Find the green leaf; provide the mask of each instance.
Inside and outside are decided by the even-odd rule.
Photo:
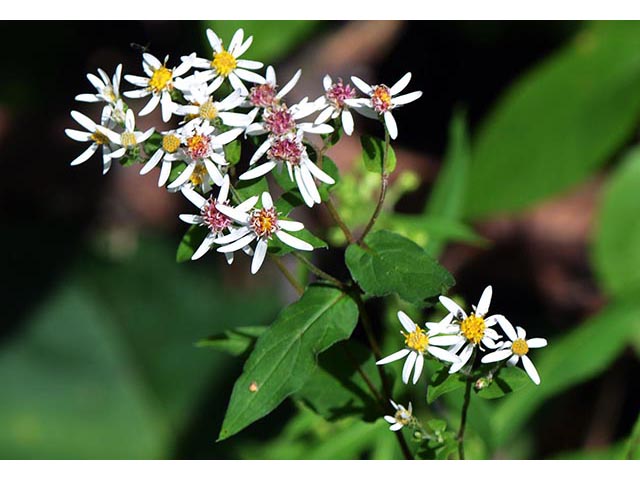
[[[228,163],[232,165],[238,164],[241,158],[241,141],[237,139],[223,146],[224,150],[225,158]]]
[[[144,143],[143,148],[145,153],[149,158],[159,149],[162,144],[162,140],[163,136],[158,132],[154,132]]]
[[[636,460],[640,459],[640,414],[636,421],[633,429],[625,446],[624,451],[624,458],[630,460],[634,459]]]
[[[500,212],[517,211],[580,182],[602,165],[636,131],[640,106],[640,27],[637,22],[595,22],[579,34],[570,44],[526,74],[511,87],[485,121],[475,142],[466,200],[466,211],[469,217],[477,218]]]
[[[456,283],[450,273],[420,247],[408,239],[392,232],[381,230],[369,234],[365,240],[367,249],[355,244],[348,246],[345,255],[346,263],[353,277],[366,293],[376,296],[384,296],[395,293],[409,302],[419,302],[445,292]]]
[[[445,394],[465,387],[466,381],[462,375],[456,373],[451,375],[448,372],[449,368],[448,366],[444,366],[432,376],[427,388],[427,403],[430,404],[434,402],[437,398]]]
[[[268,328],[264,326],[248,326],[227,330],[221,334],[214,335],[198,341],[196,344],[197,347],[206,347],[225,352],[233,356],[242,356],[250,352],[253,348],[259,336]]]
[[[534,385],[524,370],[517,367],[502,367],[487,387],[477,391],[477,395],[486,399],[494,399],[502,397],[508,394],[522,389],[525,387]]]
[[[457,111],[453,117],[449,129],[449,143],[443,164],[438,175],[424,212],[425,216],[453,224],[458,224],[470,230],[469,228],[461,224],[460,220],[464,214],[465,200],[468,187],[468,172],[471,159],[465,112]],[[432,237],[428,243],[427,250],[435,257],[439,256],[448,238],[435,236],[430,232]]]
[[[202,243],[208,232],[206,227],[199,225],[191,225],[181,240],[176,253],[176,261],[179,263],[186,262],[190,260],[197,249]]]
[[[492,421],[498,446],[508,442],[513,435],[520,431],[528,418],[546,401],[555,395],[604,372],[620,354],[629,342],[629,334],[640,329],[640,306],[632,302],[609,306],[603,311],[563,337],[549,342],[549,346],[531,353],[531,357],[541,377],[541,384],[528,389],[527,394],[509,396],[495,408]]]
[[[376,173],[380,173],[382,169],[382,163],[384,158],[385,146],[385,142],[376,137],[364,135],[360,138],[363,151],[362,156],[366,169],[371,172]],[[395,152],[391,146],[389,146],[385,169],[386,173],[390,173],[394,171],[397,163]]]
[[[169,184],[176,180],[181,173],[185,170],[186,166],[187,165],[183,162],[172,162],[170,174],[168,180],[167,179],[167,184]]]
[[[366,421],[375,421],[380,418],[379,406],[358,370],[362,371],[370,380],[377,390],[381,391],[381,382],[372,353],[357,342],[341,342],[320,356],[319,366],[304,386],[295,396],[305,402],[309,407],[329,421],[333,421],[348,416],[356,416],[362,418]]]
[[[341,291],[327,286],[313,285],[308,288],[300,299],[283,310],[275,321],[259,338],[253,351],[245,364],[243,372],[235,384],[219,437],[219,441],[228,438],[269,413],[280,404],[283,400],[303,387],[315,370],[317,362],[317,355],[339,341],[349,338],[357,323],[358,313],[357,305],[348,295]]]
[[[254,196],[260,196],[264,192],[268,192],[269,190],[268,182],[264,176],[255,179],[247,180],[241,180],[236,183],[235,190],[241,201],[244,201]]]
[[[243,28],[245,33],[245,40],[250,36],[254,37],[253,43],[248,51],[247,58],[265,63],[275,63],[316,31],[321,22],[308,20],[216,20],[205,23],[213,29],[227,47],[237,29]],[[203,40],[208,57],[211,52],[211,47],[203,35]],[[287,83],[288,78],[278,78],[279,84]]]
[[[640,148],[636,148],[626,155],[623,162],[610,177],[604,191],[598,215],[597,228],[592,249],[593,262],[600,282],[604,290],[613,297],[637,298],[640,290],[640,224],[637,222],[640,186]]]
[[[321,182],[319,183],[318,188],[322,201],[327,201],[329,197],[330,191],[338,185],[340,178],[339,170],[333,161],[333,160],[324,155],[321,169],[336,181],[334,184],[329,184]]]
[[[287,216],[295,208],[299,206],[304,205],[304,201],[301,195],[297,190],[295,191],[292,190],[284,192],[281,196],[275,203],[276,211],[281,215]]]

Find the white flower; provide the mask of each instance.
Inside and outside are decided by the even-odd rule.
[[[71,166],[79,165],[83,163],[93,156],[100,146],[102,146],[103,164],[103,174],[106,174],[110,169],[112,161],[112,144],[107,136],[98,130],[98,125],[85,115],[76,111],[72,111],[71,115],[74,120],[87,130],[86,132],[70,129],[65,130],[66,135],[72,139],[81,142],[91,142],[90,146],[71,162]],[[105,106],[102,111],[101,122],[103,126],[111,125],[110,115],[111,111],[110,106]]]
[[[245,96],[249,92],[242,81],[243,80],[254,83],[262,83],[266,80],[260,75],[252,71],[263,67],[263,63],[255,61],[239,59],[249,48],[253,40],[252,35],[244,41],[244,34],[243,29],[238,29],[233,36],[227,51],[225,49],[221,40],[211,29],[207,29],[207,36],[213,51],[213,56],[212,60],[197,58],[193,61],[193,66],[197,68],[210,69],[214,72],[215,77],[213,81],[214,90],[223,83],[224,79],[228,78],[231,84],[234,89],[240,89]]]
[[[407,410],[402,404],[397,404],[391,399],[390,402],[396,411],[395,416],[385,415],[384,420],[391,424],[390,429],[392,431],[397,431],[409,424],[410,424],[413,418],[412,411],[412,405],[410,401]]]
[[[187,164],[185,170],[166,188],[173,189],[182,188],[188,181],[195,187],[200,187],[205,194],[210,190],[209,179],[219,186],[223,184],[223,176],[218,166],[226,168],[228,164],[224,157],[223,146],[233,141],[244,131],[239,128],[234,129],[215,135],[213,126],[207,124],[201,125],[199,119],[194,119],[183,127],[179,133],[184,147],[177,152]]]
[[[124,79],[141,89],[124,92],[124,95],[129,98],[142,98],[151,95],[151,98],[144,108],[139,112],[140,117],[151,113],[160,103],[162,112],[162,118],[164,122],[168,122],[176,106],[171,98],[171,92],[174,87],[174,83],[176,78],[181,76],[191,68],[191,62],[195,57],[195,53],[190,57],[183,57],[183,62],[178,66],[172,69],[167,68],[166,64],[169,57],[165,57],[164,62],[160,62],[156,57],[148,53],[144,53],[142,65],[144,71],[148,77],[144,77],[132,75],[126,75]]]
[[[449,351],[459,354],[459,362],[454,363],[448,373],[454,373],[460,370],[470,359],[476,346],[482,349],[481,344],[493,350],[498,346],[495,342],[501,338],[497,331],[489,327],[496,324],[501,315],[495,315],[485,318],[488,312],[492,295],[492,289],[489,285],[483,292],[477,306],[469,317],[458,304],[446,296],[439,297],[441,303],[451,313],[441,322],[442,328],[446,328],[447,324],[453,320],[455,323],[451,325],[457,327],[459,340]]]
[[[240,226],[230,234],[215,240],[215,243],[224,244],[217,251],[223,253],[236,251],[250,244],[253,240],[257,240],[250,273],[255,274],[261,266],[267,253],[268,243],[274,234],[279,240],[295,249],[309,251],[313,250],[313,246],[306,242],[285,232],[288,231],[299,231],[304,229],[304,225],[299,222],[280,219],[274,207],[272,199],[268,192],[262,192],[262,208],[253,208],[258,200],[258,196],[252,197],[235,208],[224,205],[218,205],[218,211],[233,219]]]
[[[301,75],[301,71],[299,68],[294,75],[279,91],[275,71],[272,66],[268,66],[266,70],[266,82],[252,87],[243,106],[246,107],[254,107],[252,114],[254,118],[259,108],[267,108],[279,103],[284,96],[292,90],[297,83]]]
[[[397,95],[406,88],[411,78],[411,73],[409,72],[390,88],[383,84],[375,85],[370,85],[365,82],[356,76],[352,76],[351,79],[357,88],[370,97],[367,99],[357,99],[345,100],[345,103],[350,106],[359,113],[367,117],[377,119],[382,116],[387,129],[391,138],[393,139],[397,138],[398,131],[396,122],[391,111],[400,106],[407,104],[416,100],[422,96],[422,91],[417,91],[398,96]]]
[[[148,139],[154,133],[154,128],[150,128],[144,132],[136,131],[135,128],[135,117],[133,112],[130,108],[126,113],[125,122],[125,130],[121,133],[117,133],[110,129],[102,126],[98,126],[96,127],[99,132],[107,136],[112,143],[121,147],[109,155],[113,158],[121,158],[126,152],[126,151],[135,147]]]
[[[111,80],[108,76],[102,69],[98,69],[99,78],[95,75],[91,73],[87,74],[87,78],[97,91],[97,94],[79,94],[74,98],[78,101],[93,103],[100,102],[105,102],[114,105],[120,97],[119,91],[122,69],[122,64],[119,63]]]
[[[346,102],[348,100],[356,99],[356,90],[349,84],[344,84],[341,78],[335,84],[329,75],[325,75],[323,79],[323,85],[325,90],[325,94],[316,100],[318,109],[322,111],[314,123],[319,124],[325,123],[329,118],[334,119],[340,116],[343,129],[346,134],[350,136],[353,132],[354,124],[353,117]]]
[[[140,175],[145,175],[161,162],[161,170],[158,181],[158,187],[164,186],[170,176],[172,163],[181,158],[177,152],[181,145],[181,140],[176,131],[163,132],[162,142],[160,146],[148,160],[140,171]]]
[[[334,184],[335,180],[319,168],[309,157],[305,146],[302,141],[303,132],[299,131],[297,135],[290,133],[272,138],[268,144],[269,148],[266,152],[268,161],[246,172],[239,177],[240,181],[257,178],[266,174],[278,166],[286,165],[290,179],[296,183],[306,205],[310,207],[321,202],[321,197],[315,182],[314,177],[327,184]],[[252,157],[252,164],[258,161],[260,157]]]
[[[217,206],[224,205],[229,205],[228,197],[230,185],[229,176],[225,175],[222,185],[218,194],[217,198],[211,197],[207,200],[201,196],[191,188],[186,187],[181,190],[185,197],[200,209],[200,215],[182,214],[178,218],[189,224],[205,226],[210,230],[199,247],[192,256],[192,260],[196,260],[200,258],[211,249],[215,239],[223,236],[223,232],[231,227],[233,220],[219,211]],[[229,264],[233,262],[233,253],[229,252],[224,254]]]
[[[514,328],[510,322],[503,316],[499,316],[497,321],[509,339],[509,341],[505,342],[500,349],[486,355],[481,359],[482,363],[491,363],[501,361],[507,359],[507,363],[512,366],[516,365],[519,359],[521,360],[525,370],[531,379],[536,385],[540,385],[540,377],[535,367],[527,355],[530,348],[541,348],[547,346],[547,340],[543,338],[533,338],[526,341],[526,332],[523,328],[519,327]]]
[[[251,118],[248,114],[243,114],[231,111],[243,102],[243,97],[242,92],[238,89],[220,101],[214,101],[211,95],[215,89],[211,86],[204,84],[192,83],[189,88],[185,88],[184,95],[185,99],[191,103],[188,105],[178,105],[175,110],[176,115],[195,117],[200,119],[202,123],[209,124],[218,118],[226,125],[232,127],[241,127],[245,128],[251,123]]]
[[[402,381],[407,384],[413,369],[413,376],[412,383],[416,384],[421,374],[424,363],[424,356],[427,352],[434,357],[447,362],[456,362],[459,360],[457,356],[450,352],[438,347],[445,346],[451,346],[458,342],[458,337],[454,335],[443,335],[433,336],[430,330],[424,330],[416,324],[403,312],[399,311],[397,315],[399,320],[407,333],[400,331],[405,338],[405,343],[406,347],[376,362],[377,365],[382,365],[407,357],[402,372]]]

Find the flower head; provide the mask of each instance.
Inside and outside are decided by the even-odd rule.
[[[397,431],[401,429],[405,426],[410,424],[414,419],[412,413],[412,405],[410,401],[407,409],[402,404],[397,404],[391,399],[390,402],[396,411],[394,415],[395,416],[387,415],[384,416],[385,421],[391,424],[390,430]]]
[[[422,91],[416,91],[406,94],[398,96],[407,86],[411,78],[410,71],[390,88],[383,84],[373,85],[368,84],[356,76],[352,76],[351,79],[355,86],[369,97],[366,99],[348,99],[344,102],[359,113],[370,118],[378,118],[382,117],[385,125],[392,139],[397,138],[398,131],[396,122],[391,110],[414,101],[422,96]]]
[[[151,128],[143,132],[135,130],[136,123],[133,111],[130,109],[126,111],[124,130],[121,132],[117,132],[109,128],[102,126],[96,126],[97,131],[108,138],[110,142],[120,147],[111,153],[110,157],[115,159],[120,158],[129,150],[133,149],[148,139],[153,133],[155,129]]]
[[[111,80],[105,71],[99,68],[98,71],[99,77],[91,73],[87,74],[87,78],[94,87],[97,93],[93,94],[79,94],[74,98],[78,101],[93,103],[100,102],[105,102],[114,106],[120,97],[119,89],[122,71],[122,64],[119,63]]]
[[[353,132],[354,122],[347,101],[356,99],[356,91],[354,87],[340,79],[334,83],[332,79],[328,74],[323,79],[323,85],[325,90],[325,94],[317,99],[318,109],[323,111],[321,111],[314,123],[321,124],[340,115],[343,128],[346,134],[350,136]]]
[[[543,338],[538,338],[526,339],[526,332],[523,328],[519,327],[514,328],[510,322],[503,316],[499,315],[497,319],[498,323],[505,333],[509,340],[503,343],[499,349],[484,356],[481,361],[483,363],[491,363],[501,361],[507,359],[507,363],[512,366],[516,365],[518,361],[521,361],[525,370],[531,379],[536,385],[540,384],[540,377],[535,367],[527,355],[531,348],[541,348],[547,346],[547,341]]]
[[[103,174],[107,173],[111,166],[114,145],[107,135],[106,135],[97,128],[101,126],[106,127],[113,126],[110,115],[111,111],[110,106],[105,106],[102,113],[100,126],[98,125],[92,120],[80,112],[72,111],[71,116],[78,124],[85,128],[86,132],[72,129],[66,129],[65,132],[67,136],[76,141],[90,143],[90,145],[77,157],[71,162],[71,166],[79,165],[85,162],[95,154],[99,147],[102,147],[103,163]]]
[[[458,342],[456,335],[439,335],[438,332],[432,332],[428,329],[423,329],[413,322],[410,317],[400,310],[397,315],[399,320],[405,331],[400,332],[405,338],[405,348],[378,361],[378,365],[386,364],[406,357],[402,373],[402,380],[407,385],[413,369],[413,374],[412,383],[417,383],[422,371],[424,363],[424,357],[427,353],[436,358],[448,362],[456,362],[459,360],[457,356],[450,352],[440,347],[445,346],[450,346]]]

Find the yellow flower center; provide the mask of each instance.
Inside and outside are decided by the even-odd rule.
[[[109,140],[107,136],[102,133],[98,131],[96,131],[91,135],[90,139],[95,143],[99,145],[103,145],[109,143]]]
[[[190,182],[196,187],[204,183],[207,173],[206,167],[202,164],[197,164],[193,172],[190,177]]]
[[[136,138],[134,133],[126,131],[121,134],[121,145],[125,147],[129,147],[133,146],[137,144]]]
[[[529,348],[525,340],[520,338],[517,338],[513,343],[511,347],[512,352],[518,356],[522,356],[527,354],[529,350]]]
[[[149,90],[158,93],[165,89],[170,90],[174,87],[171,82],[173,74],[171,70],[163,66],[162,66],[153,72],[152,76],[149,81],[148,86]]]
[[[479,316],[472,314],[461,322],[460,328],[463,335],[466,338],[472,343],[477,344],[483,339],[486,326],[483,316]]]
[[[402,424],[407,426],[410,422],[412,417],[409,413],[407,409],[401,408],[396,413],[394,417],[397,422]]]
[[[414,331],[407,334],[402,333],[405,337],[405,344],[410,348],[421,353],[425,351],[429,345],[429,336],[425,333],[426,332],[417,325]]]
[[[108,86],[103,90],[103,96],[105,96],[109,101],[114,102],[118,99],[117,98],[114,91],[112,87]]]
[[[180,144],[180,140],[177,136],[172,134],[168,134],[163,137],[162,142],[162,149],[169,153],[173,153],[179,148]]]
[[[220,76],[227,77],[237,66],[237,61],[233,55],[227,51],[224,50],[220,52],[215,54],[211,63],[212,66]]]
[[[278,216],[274,207],[268,209],[264,208],[253,212],[251,218],[251,226],[258,237],[263,238],[270,238],[273,233],[278,229]]]
[[[206,120],[210,121],[216,118],[218,114],[218,112],[212,100],[209,99],[199,107],[199,113],[200,117]]]

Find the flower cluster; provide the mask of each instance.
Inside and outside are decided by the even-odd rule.
[[[338,127],[350,136],[354,129],[353,111],[381,120],[392,138],[397,137],[397,127],[391,111],[420,97],[421,92],[395,96],[408,85],[411,75],[407,74],[391,88],[381,85],[370,86],[355,76],[351,81],[367,96],[359,99],[356,88],[340,79],[335,82],[327,75],[323,79],[324,94],[313,102],[306,98],[296,103],[285,102],[285,98],[296,85],[301,75],[300,69],[284,86],[279,86],[274,68],[268,65],[264,76],[259,73],[262,63],[244,58],[252,43],[253,37],[246,38],[243,29],[236,30],[228,45],[209,28],[206,33],[212,50],[209,56],[204,58],[192,53],[172,62],[168,56],[161,59],[147,52],[142,54],[142,75],[124,75],[124,79],[135,88],[121,92],[122,65],[118,66],[111,79],[102,69],[86,76],[97,92],[78,95],[77,101],[103,104],[99,122],[95,122],[81,112],[71,111],[71,117],[87,131],[67,129],[66,133],[71,139],[90,144],[70,165],[78,165],[88,160],[101,148],[104,175],[108,172],[115,158],[125,165],[142,164],[140,175],[149,174],[155,167],[159,168],[158,186],[173,192],[179,191],[198,209],[198,213],[180,215],[181,220],[206,230],[206,235],[191,257],[196,260],[212,249],[224,254],[230,264],[233,260],[233,252],[241,250],[252,257],[251,273],[258,271],[274,238],[297,250],[313,250],[312,244],[286,232],[298,232],[304,229],[303,224],[286,218],[279,210],[268,191],[244,193],[236,182],[257,179],[276,169],[285,170],[308,208],[322,202],[318,182],[329,185],[336,181],[323,170],[318,148],[311,141],[309,134],[329,135]],[[124,99],[145,99],[146,103],[138,113],[140,117],[151,115],[159,106],[163,127],[136,131],[136,115]],[[235,166],[240,160],[229,155],[232,146],[254,137],[257,147],[249,160],[249,168],[237,176]]]

